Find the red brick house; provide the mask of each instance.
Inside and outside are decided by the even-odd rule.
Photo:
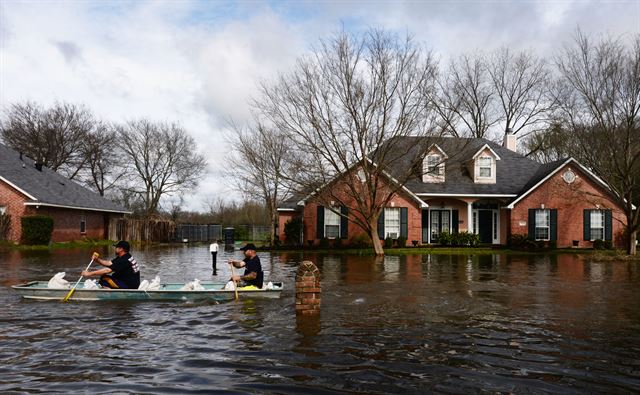
[[[120,206],[48,168],[37,164],[31,159],[0,143],[0,213],[9,215],[10,222],[7,239],[12,242],[19,243],[22,235],[21,217],[32,215],[45,215],[53,218],[54,225],[52,241],[57,242],[77,240],[85,238],[102,239],[107,238],[109,220],[112,216],[120,217],[129,212]]]
[[[502,146],[486,139],[444,138],[431,145],[426,152],[412,153],[412,147],[421,146],[411,137],[404,138],[399,148],[408,155],[421,155],[423,165],[420,174],[415,174],[393,198],[381,214],[377,224],[380,239],[406,237],[408,245],[413,241],[425,244],[437,244],[437,234],[443,231],[453,233],[465,231],[478,234],[482,243],[507,244],[510,235],[523,235],[530,239],[552,242],[559,247],[593,247],[593,240],[611,240],[615,246],[623,247],[624,212],[605,183],[574,159],[569,158],[546,164],[541,164],[517,153],[515,136],[508,134]],[[284,224],[295,216],[303,219],[303,241],[317,242],[322,238],[340,238],[348,241],[362,230],[333,211],[348,212],[348,207],[334,207],[334,211],[325,208],[314,200],[314,193],[304,197],[289,200],[279,207],[279,236],[284,241]],[[337,188],[335,182],[328,187]]]

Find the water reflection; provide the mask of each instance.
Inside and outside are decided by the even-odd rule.
[[[532,393],[640,392],[637,356],[640,352],[640,273],[637,262],[596,262],[579,255],[420,255],[375,257],[308,253],[260,254],[268,280],[284,280],[286,289],[281,300],[232,301],[227,303],[49,303],[21,301],[7,286],[26,280],[50,278],[56,271],[66,271],[71,279],[86,265],[90,250],[40,252],[0,252],[0,299],[4,307],[0,320],[0,392],[68,392],[191,393],[223,390],[241,392],[278,393],[353,392],[360,393],[507,392]],[[219,252],[218,276],[211,276],[210,256],[206,246],[187,246],[178,248],[156,247],[134,252],[143,265],[143,278],[160,275],[163,281],[226,280],[230,273],[225,260],[241,252]],[[311,260],[319,266],[322,278],[322,308],[320,316],[296,316],[293,293],[295,269],[302,260]]]

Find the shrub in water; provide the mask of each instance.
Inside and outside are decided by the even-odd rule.
[[[29,245],[37,245],[48,244],[51,239],[53,228],[53,218],[46,216],[27,216],[22,218],[21,217],[22,231],[22,243]]]
[[[293,218],[287,221],[284,227],[285,243],[288,245],[298,245],[301,243],[300,238],[302,231],[302,219],[298,217],[299,218]]]
[[[604,240],[598,239],[593,241],[593,248],[597,250],[601,250],[605,248],[605,245]]]
[[[399,248],[403,248],[406,247],[406,243],[407,239],[408,238],[400,236],[402,237],[398,237],[397,242],[397,244]]]
[[[321,238],[319,243],[319,247],[323,249],[327,249],[329,246],[329,239],[325,237],[323,238]]]
[[[364,233],[358,233],[357,235],[352,237],[349,242],[349,246],[356,248],[368,248],[372,247],[372,243],[369,237]]]
[[[387,236],[384,240],[383,247],[386,248],[392,248],[393,246],[393,239],[391,237]]]

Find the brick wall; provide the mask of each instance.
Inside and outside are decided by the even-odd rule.
[[[612,229],[614,245],[621,247],[624,246],[623,233],[625,218],[624,213],[613,200],[604,194],[600,186],[591,181],[591,179],[576,166],[569,164],[558,172],[517,204],[512,211],[510,225],[512,234],[528,234],[528,209],[533,208],[539,208],[558,209],[558,234],[557,247],[570,247],[573,240],[580,240],[579,247],[592,247],[592,242],[583,240],[583,209],[594,209],[598,206],[602,209],[613,209]],[[562,175],[569,167],[577,176],[576,180],[569,185],[562,179]]]
[[[93,239],[103,239],[107,238],[106,230],[108,222],[108,213],[48,207],[42,207],[36,210],[36,215],[44,215],[52,217],[54,221],[54,230],[52,236],[52,241],[58,242],[78,240],[86,238]],[[80,223],[83,216],[86,220],[86,232],[81,234]]]
[[[21,225],[20,218],[25,214],[26,208],[23,203],[28,199],[25,196],[0,179],[0,206],[6,207],[6,211],[11,217],[11,224],[7,240],[18,243],[21,237]]]

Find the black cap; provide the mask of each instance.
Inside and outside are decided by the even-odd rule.
[[[241,251],[254,250],[254,251],[257,250],[255,245],[253,243],[249,243],[244,246],[245,247],[240,248]]]
[[[128,252],[130,249],[130,244],[126,241],[120,240],[122,241],[119,241],[115,244],[112,246],[116,247],[120,247],[124,249],[124,250]]]

